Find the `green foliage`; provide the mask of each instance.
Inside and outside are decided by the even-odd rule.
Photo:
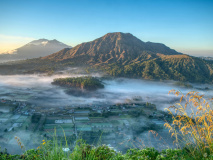
[[[83,144],[81,140],[79,145],[78,143],[77,145],[74,150],[74,151],[71,155],[72,159],[80,159],[78,160],[82,159],[83,160],[83,159],[100,160],[107,160],[112,159],[116,156],[116,152],[108,147],[109,146],[101,145],[103,146],[94,147],[90,145],[88,145],[84,143]]]
[[[137,63],[133,62],[123,64],[119,63],[115,63],[103,66],[102,65],[102,69],[106,71],[109,75],[119,77],[131,77],[148,79],[163,80],[173,80],[180,81],[197,82],[201,82],[212,83],[213,81],[213,66],[211,63],[198,58],[190,57],[177,58],[173,58],[169,57],[171,58],[157,58],[140,62]],[[191,86],[186,86],[189,87]]]
[[[103,145],[96,147],[87,144],[82,140],[78,140],[73,150],[72,151],[64,152],[62,146],[62,145],[55,144],[58,143],[56,139],[53,141],[48,141],[46,142],[44,141],[39,148],[35,149],[31,149],[25,152],[24,154],[20,155],[12,155],[2,152],[0,154],[0,159],[3,160],[16,160],[20,159],[31,160],[62,160],[62,159],[66,160],[70,159],[75,160],[185,160],[193,160],[197,158],[192,157],[186,148],[180,149],[167,149],[163,150],[160,152],[154,149],[155,148],[135,149],[130,149],[124,154],[117,152],[105,145]],[[197,160],[209,160],[213,159],[213,154],[211,153],[204,153],[202,158],[198,157]]]
[[[57,85],[69,87],[76,87],[84,89],[88,89],[91,90],[100,88],[104,88],[104,86],[100,80],[94,77],[91,77],[88,76],[84,77],[76,77],[64,78],[60,78],[54,79],[54,82],[53,80],[52,84]]]
[[[146,148],[141,150],[139,149],[132,149],[128,150],[125,156],[125,158],[133,160],[155,160],[159,154],[159,152],[153,148]]]
[[[158,160],[165,160],[169,159],[176,160],[180,160],[184,159],[183,152],[183,150],[179,149],[165,149],[167,150],[162,150],[160,154],[155,158]]]

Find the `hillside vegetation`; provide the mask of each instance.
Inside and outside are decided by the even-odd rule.
[[[94,77],[90,77],[88,76],[86,77],[78,77],[62,78],[58,78],[53,80],[52,84],[66,87],[74,87],[83,89],[92,90],[98,89],[100,88],[104,88],[104,86],[100,80]]]
[[[202,59],[190,57],[190,56],[183,55],[175,57],[171,56],[166,56],[142,62],[133,62],[129,64],[123,64],[115,63],[108,65],[103,66],[103,70],[105,70],[109,75],[119,77],[134,77],[147,79],[164,80],[188,81],[190,82],[213,83],[213,65],[210,63],[202,60]]]

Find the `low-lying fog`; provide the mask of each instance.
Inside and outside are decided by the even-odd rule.
[[[20,75],[4,76],[0,76],[0,98],[11,99],[9,100],[27,101],[36,105],[37,106],[53,106],[58,107],[79,104],[109,103],[107,104],[127,102],[135,98],[139,99],[145,102],[151,102],[157,105],[158,109],[163,109],[170,106],[172,104],[178,99],[173,94],[168,95],[168,92],[172,89],[178,90],[185,94],[186,93],[193,90],[198,91],[202,94],[204,94],[209,97],[213,97],[213,91],[211,85],[194,85],[194,88],[186,88],[175,85],[175,82],[171,81],[163,82],[134,79],[120,78],[104,80],[105,88],[92,92],[88,93],[81,93],[75,92],[67,94],[66,88],[55,86],[51,84],[54,78],[65,77],[85,76],[80,74],[71,74],[67,75],[56,75],[52,76],[36,75]],[[210,88],[208,90],[196,89],[199,88],[204,88],[206,87]],[[93,76],[99,76],[98,74]]]
[[[213,98],[213,86],[205,84],[200,85],[198,84],[193,84],[193,88],[188,88],[177,86],[174,81],[161,82],[157,81],[150,81],[144,80],[123,78],[109,79],[105,79],[103,80],[105,87],[104,89],[100,89],[96,91],[79,93],[74,91],[68,94],[67,93],[67,89],[62,87],[56,86],[51,84],[54,78],[86,76],[82,74],[60,74],[52,76],[36,75],[22,75],[0,76],[0,99],[6,99],[22,101],[26,101],[40,107],[52,107],[50,106],[58,107],[69,106],[82,104],[101,104],[99,103],[108,104],[112,104],[125,102],[129,102],[135,99],[144,102],[150,102],[155,104],[157,108],[163,110],[176,102],[178,98],[172,94],[168,95],[168,92],[172,89],[178,90],[185,94],[186,93],[193,90],[198,91],[202,94],[204,94],[209,97]],[[92,76],[102,77],[99,74],[91,75]],[[209,88],[208,90],[204,90],[205,86]],[[166,130],[162,131],[162,135],[167,135],[163,132]],[[14,149],[13,148],[10,153],[14,153]],[[143,133],[143,137],[146,137],[145,133]],[[3,147],[11,148],[7,146]],[[16,149],[19,147],[17,145]],[[168,143],[172,143],[172,141]]]

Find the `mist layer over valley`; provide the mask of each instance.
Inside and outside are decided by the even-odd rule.
[[[204,84],[191,84],[195,87],[190,88],[178,86],[175,81],[163,81],[165,82],[143,80],[139,79],[117,78],[104,79],[102,80],[105,86],[104,89],[100,89],[96,91],[90,91],[88,95],[87,91],[78,92],[73,89],[72,92],[67,93],[67,89],[63,87],[56,86],[51,84],[55,78],[76,77],[87,76],[84,74],[62,74],[58,75],[51,76],[41,75],[24,75],[4,76],[0,76],[0,97],[3,99],[15,100],[20,101],[27,101],[36,105],[44,107],[53,106],[55,107],[68,106],[73,104],[78,105],[102,103],[114,104],[119,103],[124,103],[132,101],[136,98],[141,101],[155,103],[159,109],[163,109],[170,106],[174,102],[176,96],[168,95],[168,92],[173,89],[181,91],[184,94],[190,91],[198,91],[202,94],[205,94],[211,97],[213,94],[212,85]],[[101,77],[101,74],[94,74],[93,76]],[[166,102],[169,105],[165,105]]]
[[[145,146],[152,146],[160,150],[168,147],[174,147],[173,142],[167,130],[162,127],[164,123],[163,118],[159,118],[163,113],[156,111],[158,110],[162,111],[177,102],[180,99],[173,95],[167,95],[170,89],[180,90],[184,94],[192,90],[197,91],[209,97],[213,97],[213,86],[206,84],[190,84],[191,88],[184,87],[179,85],[174,81],[150,81],[138,79],[118,78],[105,78],[100,74],[80,74],[77,68],[71,68],[69,72],[64,72],[57,75],[50,76],[42,75],[22,75],[0,76],[0,93],[1,103],[0,112],[1,134],[0,142],[1,146],[6,147],[9,153],[22,153],[18,146],[15,145],[14,136],[20,136],[25,144],[27,148],[36,148],[41,141],[43,137],[48,137],[50,132],[52,132],[54,127],[61,126],[67,135],[72,137],[74,134],[78,137],[82,134],[92,132],[91,135],[97,131],[103,131],[101,127],[108,128],[104,139],[104,143],[109,144],[119,150],[124,150],[132,146],[126,143],[125,147],[119,147],[119,142],[123,142],[135,139],[142,139]],[[104,88],[94,91],[90,91],[75,89],[69,89],[65,87],[56,86],[51,84],[55,78],[75,77],[88,76],[98,77],[104,83]],[[159,135],[165,138],[165,144],[161,146],[158,145],[164,143],[152,137],[154,136],[149,134],[149,129],[158,129]],[[118,113],[106,120],[102,117],[106,112],[103,107],[106,107],[107,113]],[[145,111],[143,115],[134,115],[142,105]],[[149,119],[145,114],[149,115],[153,112],[160,116],[157,118]],[[9,105],[18,104],[18,108],[11,110]],[[33,115],[37,115],[40,119],[34,122]],[[117,133],[123,134],[123,137],[117,137]],[[128,113],[134,114],[130,117]],[[56,133],[60,135],[61,131]],[[120,141],[115,140],[120,138]],[[119,109],[123,111],[121,113]]]

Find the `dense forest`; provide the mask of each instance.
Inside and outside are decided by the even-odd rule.
[[[213,83],[213,64],[210,62],[205,61],[199,58],[190,57],[184,58],[186,57],[182,58],[169,58],[165,59],[159,58],[141,62],[137,63],[126,63],[128,64],[115,63],[105,66],[102,67],[104,71],[106,71],[109,75],[117,77],[127,77],[142,78],[146,79],[165,80],[187,81],[190,82]]]
[[[192,57],[184,55],[183,56],[179,55],[178,57],[172,56],[166,56],[143,61],[115,62],[110,64],[90,65],[90,66],[83,63],[79,60],[75,59],[76,60],[66,60],[59,62],[48,60],[43,60],[39,58],[35,59],[21,61],[17,62],[13,62],[5,64],[1,64],[0,74],[23,74],[42,73],[46,73],[50,75],[56,72],[67,68],[68,67],[85,67],[92,72],[97,71],[102,71],[107,74],[111,76],[118,77],[139,78],[157,80],[173,80],[186,82],[186,81],[190,82],[207,83],[213,83],[213,61],[207,61],[200,58]]]
[[[89,90],[95,90],[100,88],[104,88],[104,86],[100,80],[98,78],[86,76],[87,77],[78,77],[62,78],[58,78],[53,80],[52,84],[66,87],[73,87]]]

